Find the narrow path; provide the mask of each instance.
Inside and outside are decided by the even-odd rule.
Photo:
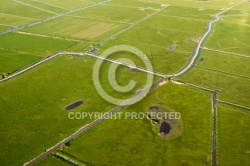
[[[55,15],[51,17],[39,20],[25,25],[20,26],[16,28],[5,31],[0,33],[0,35],[2,35],[10,33],[18,30],[23,29],[27,27],[29,27],[45,22],[61,17],[67,15],[83,10],[89,8],[103,4],[108,2],[111,0],[104,0],[104,1],[97,3],[93,4],[80,8],[74,10],[68,11],[64,13]]]
[[[45,35],[32,33],[25,32],[19,31],[17,31],[13,33],[25,34],[26,35],[36,36],[48,38],[60,39],[61,40],[73,41],[78,42],[83,41],[81,40],[80,40],[69,38],[62,37],[52,36]]]
[[[212,166],[217,166],[217,106],[216,108],[217,100],[217,91],[214,91],[212,97],[212,105],[213,121],[213,128],[212,141],[213,139],[212,148]]]
[[[246,79],[250,79],[250,77],[245,76],[237,74],[235,74],[223,71],[214,69],[201,66],[195,65],[196,68],[201,68],[207,70],[214,71],[215,72],[224,74],[238,77]]]
[[[110,62],[115,64],[120,65],[131,68],[132,69],[137,69],[139,71],[154,75],[164,78],[166,77],[165,74],[160,73],[155,71],[153,71],[146,69],[136,66],[130,64],[115,60],[104,58],[103,57],[88,53],[83,53],[67,52],[62,52],[59,54],[64,55],[73,55],[88,56],[99,59],[105,61]]]
[[[208,24],[208,27],[206,32],[203,37],[195,48],[195,50],[187,65],[182,69],[178,72],[174,74],[168,76],[171,77],[175,77],[180,76],[184,74],[186,72],[193,66],[197,58],[200,54],[201,48],[204,44],[204,43],[212,31],[212,26],[213,28],[214,23],[218,22],[220,19],[220,17],[219,16],[224,13],[230,10],[235,7],[244,3],[248,1],[246,0],[244,0],[244,1],[231,7],[224,10],[216,14],[215,17],[216,19],[212,21]]]
[[[21,70],[16,72],[9,76],[3,79],[0,79],[0,83],[14,78],[42,64],[60,55],[72,55],[83,56],[87,56],[102,60],[120,65],[127,67],[131,69],[135,69],[142,72],[150,74],[155,75],[162,78],[166,78],[166,76],[165,74],[154,71],[153,71],[136,66],[126,63],[115,60],[105,58],[92,54],[88,53],[84,53],[66,52],[62,52],[73,46],[79,43],[76,43],[58,52],[51,56],[36,63]]]
[[[250,107],[243,106],[238,104],[233,103],[221,100],[218,99],[217,101],[220,103],[232,106],[236,107],[250,111]]]
[[[214,52],[218,52],[224,54],[233,55],[234,56],[238,56],[246,58],[250,58],[250,56],[239,54],[228,52],[223,51],[219,50],[211,49],[203,47],[201,48],[204,50],[206,50]]]

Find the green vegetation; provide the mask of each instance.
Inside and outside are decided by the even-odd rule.
[[[248,111],[233,107],[220,104],[218,107],[218,129],[217,127],[218,135],[218,165],[222,165],[220,166],[226,165],[230,166],[237,165],[246,165],[250,162],[249,153],[249,143],[250,127],[250,116],[249,111]]]
[[[188,19],[197,19],[207,21],[214,19],[213,15],[219,12],[219,10],[215,10],[211,9],[202,10],[198,8],[189,7],[179,6],[169,6],[167,10],[164,10],[161,14],[163,15],[176,17],[180,17]]]
[[[6,14],[2,13],[0,15],[0,24],[2,24],[10,26],[18,26],[26,24],[37,20],[30,18],[22,17],[11,15]]]
[[[11,73],[14,71],[18,70],[35,62],[43,58],[53,54],[58,51],[68,47],[76,42],[69,41],[51,38],[47,38],[38,36],[34,36],[16,33],[13,33],[1,36],[0,45],[0,54],[1,52],[0,61],[0,73]]]
[[[45,56],[43,57],[50,55],[71,45],[77,42],[75,42],[63,40],[51,38],[42,37],[38,36],[33,36],[24,34],[14,33],[9,33],[11,34],[3,35],[1,37],[0,44],[0,48],[9,50],[25,52],[26,53],[38,54],[40,56]]]
[[[0,55],[1,53],[0,60],[0,74],[3,73],[11,73],[15,71],[23,68],[41,59],[43,57],[39,56],[25,53],[15,51],[5,50],[0,50]]]
[[[234,74],[239,75],[246,76],[250,78],[250,72],[249,74],[250,69],[249,62],[250,64],[250,59],[248,58],[236,56],[225,54],[220,53],[211,51],[203,50],[201,56],[202,54],[201,58],[205,58],[203,62],[199,61],[197,62],[197,66],[200,66],[209,68],[217,70]]]
[[[119,6],[113,6],[112,3],[109,5],[99,5],[92,8],[87,9],[73,14],[76,16],[80,16],[84,17],[97,19],[114,21],[117,22],[132,23],[154,12],[155,11],[151,9],[143,10],[139,10],[139,6],[137,9],[136,7],[134,8]]]
[[[36,7],[44,11],[44,10],[50,13],[54,14],[66,12],[67,10],[54,6],[44,3],[40,1],[26,0],[22,0],[20,1]]]
[[[86,1],[80,0],[62,0],[64,1],[58,0],[40,0],[40,2],[41,2],[52,5],[52,6],[67,10],[71,10],[87,6],[93,4],[97,2],[101,2],[103,0],[90,0]]]
[[[64,150],[64,152],[77,158],[82,161],[96,165],[100,164],[125,165],[180,165],[182,164],[191,165],[195,164],[200,165],[210,165],[211,149],[212,118],[211,111],[210,94],[201,92],[184,86],[180,86],[170,83],[154,91],[141,101],[132,106],[129,107],[122,111],[122,119],[114,119],[105,121],[78,138],[72,142],[72,145]],[[170,140],[165,141],[162,137],[158,135],[159,128],[153,124],[147,119],[125,119],[125,112],[146,112],[149,106],[154,106],[158,105],[181,113],[182,117],[183,131],[180,137]]]
[[[214,32],[213,32],[205,45],[207,47],[211,49],[215,49],[228,52],[239,54],[248,55],[249,57],[250,47],[250,41],[248,36],[250,36],[249,26],[245,26],[241,24],[230,22],[226,22],[222,21],[222,22],[217,23],[215,27],[216,28]]]
[[[131,41],[124,41],[117,39],[112,39],[114,40],[110,40],[103,45],[100,50],[99,53],[101,53],[105,50],[113,46],[124,44],[133,46],[143,51],[147,56],[152,64],[155,71],[166,73],[168,74],[173,73],[181,69],[187,62],[190,56],[190,53],[181,52],[177,51],[169,51],[168,48],[164,48],[155,46],[152,46],[148,44],[139,43]],[[142,60],[138,59],[135,55],[126,53],[127,54],[114,53],[116,54],[111,55],[110,58],[128,58],[136,62],[136,65],[139,66],[144,67],[143,63],[142,65]]]
[[[0,32],[5,31],[9,29],[11,28],[6,26],[1,26],[0,24]]]
[[[153,70],[166,74],[172,74],[180,70],[186,65],[194,50],[196,43],[200,41],[208,22],[215,19],[213,15],[244,0],[112,0],[100,5],[93,5],[103,0],[1,0],[0,5],[0,32],[4,31],[77,9],[92,5],[91,7],[44,22],[40,22],[34,26],[26,27],[14,32],[0,36],[0,76],[17,71],[29,65],[63,50],[70,52],[83,52],[90,51],[100,56],[104,50],[117,45],[128,45],[133,46],[141,50],[146,54],[153,66]],[[195,89],[190,86],[168,83],[149,93],[142,101],[121,110],[122,119],[116,119],[106,120],[91,129],[74,140],[69,141],[68,146],[56,151],[85,165],[174,165],[211,165],[213,121],[211,101],[211,93]],[[0,83],[0,138],[1,144],[0,155],[1,165],[22,165],[69,136],[85,125],[91,123],[94,119],[69,120],[65,107],[79,100],[85,102],[71,112],[96,112],[103,113],[112,109],[116,106],[108,102],[99,95],[92,77],[96,58],[66,55],[61,55],[13,79]],[[249,32],[250,20],[250,3],[247,2],[223,14],[221,20],[216,24],[193,68],[177,79],[203,87],[218,91],[218,99],[249,107],[250,89],[249,57],[250,47]],[[247,165],[249,161],[249,112],[244,110],[221,104],[217,104],[218,108],[217,125],[217,155],[218,165]],[[110,73],[110,63],[105,61],[100,69],[100,83],[105,91],[114,98],[127,99],[139,92],[145,85],[147,75],[134,69],[118,66],[115,74]],[[169,134],[165,138],[159,134],[160,124],[155,124],[148,119],[124,119],[126,113],[136,112],[147,113],[150,106],[157,106],[163,110],[168,110],[182,113],[182,117],[178,122],[172,121],[167,121],[172,128]],[[131,79],[138,83],[132,90],[126,93],[120,93],[111,87],[109,78],[113,78],[121,86],[127,85]],[[145,67],[141,59],[133,54],[121,51],[113,54],[108,57],[114,59],[124,58],[131,59],[138,66]],[[36,165],[71,165],[51,154]],[[166,6],[169,6],[160,12],[144,20],[143,18]],[[154,76],[154,81],[160,79]],[[164,120],[158,119],[160,123]]]
[[[217,90],[220,91],[218,95],[219,99],[238,104],[249,107],[250,105],[249,101],[250,95],[250,89],[249,87],[250,83],[250,79],[243,78],[222,73],[205,69],[195,67],[190,71],[184,75],[178,78],[180,79],[180,80],[200,86],[209,88],[213,90]]]
[[[37,166],[72,166],[71,164],[64,161],[54,156],[51,155],[43,159],[39,162],[35,165]]]
[[[18,77],[12,80],[0,84],[0,90],[1,94],[0,101],[0,113],[1,129],[0,128],[1,136],[0,141],[5,143],[1,146],[0,155],[2,165],[19,165],[30,160],[58,142],[62,140],[74,132],[85,124],[90,123],[94,119],[72,120],[68,119],[68,112],[63,108],[79,99],[84,100],[84,104],[72,111],[77,112],[106,112],[112,109],[114,105],[110,104],[100,97],[93,84],[92,77],[92,70],[95,59],[87,57],[80,58],[73,56],[61,56]],[[137,83],[137,88],[128,93],[122,94],[110,89],[108,85],[104,84],[104,89],[110,94],[120,98],[127,98],[131,97],[145,80],[145,75],[140,73],[131,73],[131,70],[119,67],[117,78],[118,82],[125,82],[134,79]],[[108,64],[104,64],[101,70],[107,71]]]
[[[28,18],[39,19],[46,18],[51,16],[54,14],[41,10],[39,10],[36,8],[19,3],[15,1],[5,0],[1,0],[0,5],[0,9],[1,13],[5,13],[17,16],[28,17]]]
[[[208,9],[217,9],[219,10],[227,8],[238,3],[242,2],[242,0],[222,0],[224,1],[218,0],[185,0],[186,1],[180,0],[157,0],[156,3],[163,4],[169,4],[173,6],[179,6],[195,8]],[[148,2],[155,2],[155,0],[148,0]]]
[[[93,41],[99,40],[106,36],[110,35],[125,26],[122,24],[120,24],[102,21],[97,21],[76,17],[64,16],[54,20],[52,20],[26,29],[23,31],[28,32],[42,34],[56,36],[65,37],[69,37],[78,39],[95,40]],[[46,28],[49,27],[51,28]]]

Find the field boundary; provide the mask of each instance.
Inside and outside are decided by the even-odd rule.
[[[212,145],[212,166],[217,166],[217,106],[216,108],[217,100],[217,91],[214,91],[212,94],[212,108],[213,120],[212,141],[213,142]]]
[[[207,70],[216,72],[220,73],[234,76],[243,78],[248,79],[250,79],[250,77],[245,76],[231,73],[219,70],[205,67],[197,65],[195,65],[195,67],[200,68]]]
[[[232,106],[236,107],[250,111],[250,108],[245,106],[240,105],[233,103],[221,100],[218,99],[217,101],[220,103]]]
[[[213,52],[218,52],[224,54],[235,56],[238,56],[246,58],[250,58],[250,56],[240,54],[228,52],[219,50],[211,49],[204,47],[201,48],[204,50],[205,50]]]

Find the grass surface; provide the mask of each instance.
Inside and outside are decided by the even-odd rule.
[[[35,19],[28,18],[24,17],[20,17],[12,15],[5,14],[1,13],[0,16],[0,24],[2,24],[12,26],[18,26],[22,25],[35,21]]]
[[[218,130],[217,128],[218,134],[218,165],[226,165],[230,166],[237,165],[247,166],[249,164],[250,160],[249,155],[249,151],[250,147],[249,146],[250,124],[250,115],[249,111],[236,108],[220,104],[218,107]],[[232,148],[228,148],[228,146],[233,146]]]
[[[40,10],[36,8],[19,3],[15,1],[5,0],[1,0],[0,5],[0,11],[3,13],[5,13],[18,16],[26,17],[36,19],[40,19],[52,16],[54,14],[41,10]]]
[[[239,75],[250,77],[250,65],[249,67],[250,59],[248,58],[242,57],[225,54],[220,53],[216,52],[203,50],[201,58],[205,58],[205,61],[203,62],[198,61],[197,64],[199,66],[205,67],[213,69],[230,73],[234,74]]]
[[[245,26],[240,24],[229,22],[223,22],[223,21],[216,24],[214,32],[212,33],[207,42],[205,46],[212,49],[216,49],[228,52],[241,54],[250,56],[249,55],[250,49],[249,44],[250,46],[250,41],[248,37],[249,36],[250,36],[249,26]]]
[[[41,59],[43,57],[41,56],[35,55],[23,53],[15,51],[5,50],[0,50],[0,73],[11,73],[22,68],[31,64]]]
[[[6,35],[1,36],[0,44],[0,48],[16,51],[19,51],[27,53],[37,54],[40,56],[45,56],[43,57],[50,55],[71,45],[76,42],[57,39],[41,37],[39,36],[34,36],[22,34],[15,33],[11,33]]]
[[[6,26],[1,26],[0,24],[0,32],[6,31],[7,30],[11,28]]]
[[[40,0],[40,2],[41,2],[52,5],[52,6],[67,10],[71,10],[79,8],[93,4],[97,2],[102,2],[102,0],[90,0],[86,1],[78,0],[62,0],[64,1],[58,0],[52,0],[54,1],[48,0]]]
[[[14,79],[0,84],[0,92],[1,90],[0,101],[1,141],[5,142],[0,151],[1,160],[3,165],[19,165],[24,162],[28,161],[42,152],[71,134],[79,128],[92,121],[88,119],[72,121],[68,117],[68,112],[64,111],[64,107],[80,99],[84,100],[84,104],[72,111],[105,112],[114,107],[99,96],[93,84],[92,77],[92,70],[95,59],[86,57],[80,58],[69,56],[63,56],[57,58]],[[137,88],[141,85],[145,79],[143,74],[133,73],[127,69],[118,68],[117,78],[118,82],[125,82],[131,79],[137,81]],[[136,89],[127,93],[119,94],[109,88],[111,86],[107,84],[102,85],[107,92],[117,97],[123,98],[132,96],[136,91]],[[108,64],[104,64],[103,71],[107,71]]]
[[[36,164],[34,165],[37,166],[72,166],[71,164],[64,161],[54,156],[51,155],[43,159]]]
[[[24,30],[27,32],[42,34],[49,35],[64,37],[69,37],[79,39],[93,40],[95,41],[108,35],[110,35],[124,26],[123,24],[112,23],[110,22],[98,21],[75,17],[64,16],[57,19],[46,22],[26,29]],[[46,28],[49,27],[51,28]]]
[[[154,12],[154,10],[150,9],[142,11],[137,8],[132,8],[120,6],[113,6],[108,4],[108,5],[99,5],[92,8],[87,9],[79,12],[74,13],[75,16],[83,16],[83,17],[99,19],[104,20],[109,20],[119,22],[132,23],[148,15],[149,14]]]
[[[218,0],[212,0],[214,1],[206,0],[199,0],[195,1],[191,0],[184,0],[186,1],[180,0],[156,0],[158,1],[152,0],[148,0],[148,2],[155,2],[159,4],[169,4],[173,6],[177,6],[192,7],[206,9],[222,9],[230,7],[235,4],[242,2],[242,0],[222,0],[224,1]]]
[[[125,112],[145,112],[149,106],[158,105],[182,113],[182,119],[183,131],[180,137],[165,142],[158,134],[159,128],[155,126],[147,119],[138,120],[132,119],[119,119],[107,120],[72,142],[72,145],[68,148],[64,150],[66,154],[72,155],[82,161],[96,165],[100,164],[123,165],[179,165],[184,164],[191,165],[195,164],[202,165],[210,165],[211,149],[211,112],[210,95],[182,86],[178,86],[170,83],[152,92],[142,101],[134,105],[123,110],[123,118]]]
[[[249,101],[250,89],[250,81],[249,79],[241,78],[237,76],[234,76],[226,74],[208,70],[200,68],[193,68],[192,70],[179,78],[180,80],[200,86],[209,88],[213,90],[219,90],[218,98],[226,101],[238,104],[249,107],[250,105]]]

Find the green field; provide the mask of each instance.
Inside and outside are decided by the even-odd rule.
[[[71,164],[66,162],[59,159],[54,156],[49,156],[47,157],[42,160],[37,164],[35,165],[40,166],[53,166],[51,165],[56,166],[71,166]]]
[[[29,32],[33,33],[49,35],[56,36],[72,38],[79,39],[83,39],[93,41],[99,40],[106,36],[110,35],[118,30],[122,28],[127,25],[117,23],[101,21],[93,20],[77,17],[64,16],[57,19],[46,22],[26,29],[25,32]],[[50,27],[49,29],[45,27]]]
[[[84,100],[84,104],[73,111],[106,112],[115,106],[107,102],[99,96],[94,87],[92,79],[92,70],[95,59],[86,57],[80,58],[69,56],[61,56],[13,80],[0,84],[1,96],[0,101],[1,121],[5,128],[1,128],[1,141],[6,143],[1,147],[0,154],[3,165],[17,165],[26,162],[41,153],[46,149],[52,146],[65,138],[82,126],[92,121],[91,119],[77,120],[70,120],[68,117],[68,112],[64,111],[64,107],[80,99]],[[105,85],[104,89],[112,95],[122,98],[128,97],[134,94],[145,80],[145,74],[133,73],[128,68],[118,68],[119,75],[117,75],[118,82],[125,82],[131,79],[137,81],[137,86],[134,90],[122,95],[110,88],[110,85]],[[102,70],[107,71],[108,64],[104,64]]]
[[[213,69],[238,75],[245,76],[250,78],[250,69],[249,62],[250,64],[250,59],[245,57],[241,57],[225,54],[220,53],[211,51],[204,50],[203,49],[201,58],[204,58],[204,62],[200,61],[197,62],[197,66],[199,66]],[[241,67],[244,66],[244,68]]]
[[[237,76],[230,75],[214,71],[212,71],[205,69],[195,67],[189,72],[183,76],[179,78],[180,80],[200,86],[209,88],[213,90],[218,90],[219,92],[219,96],[218,94],[219,99],[245,106],[250,107],[249,99],[250,97],[250,89],[249,87],[250,83],[250,79],[245,78],[241,78]]]
[[[41,37],[15,33],[12,33],[1,36],[0,45],[1,54],[0,59],[0,73],[10,73],[14,71],[18,70],[35,62],[38,60],[53,54],[58,51],[68,47],[76,42],[69,41],[57,39]]]
[[[76,9],[82,7],[83,7],[99,2],[103,1],[101,0],[87,0],[89,1],[83,0],[62,0],[64,1],[58,0],[52,0],[54,1],[48,0],[40,0],[40,2],[42,2],[46,4],[49,4],[55,7],[55,6],[61,9],[70,10]]]
[[[6,26],[4,26],[0,25],[0,32],[8,30],[10,27]]]
[[[17,16],[13,15],[5,14],[1,13],[0,16],[0,24],[11,26],[18,26],[23,25],[34,21],[37,19],[35,19],[24,17]]]
[[[83,165],[90,166],[108,165],[113,166],[135,166],[139,165],[146,166],[156,165],[161,166],[201,166],[205,165],[220,166],[234,165],[247,166],[249,162],[249,110],[213,102],[217,99],[250,108],[250,69],[249,65],[250,49],[250,2],[246,2],[222,14],[220,20],[213,25],[213,29],[202,47],[199,55],[187,72],[177,78],[166,78],[166,82],[149,93],[140,101],[119,111],[122,115],[122,119],[115,119],[105,120],[73,140],[67,143],[55,152],[67,158],[73,159]],[[107,58],[122,61],[132,60],[136,66],[146,68],[142,58],[148,58],[152,65],[154,70],[164,75],[176,73],[188,65],[196,47],[206,31],[209,22],[216,19],[214,15],[243,1],[244,0],[111,0],[101,4],[96,4],[105,0],[0,0],[0,33],[12,29],[16,31],[5,34],[0,34],[0,79],[23,69],[39,61],[60,52],[91,53],[101,57],[104,50],[120,45],[129,45],[139,49],[147,55],[135,56],[135,51],[119,51],[112,54]],[[69,113],[95,112],[104,113],[116,107],[100,95],[100,90],[94,86],[101,85],[106,93],[115,98],[126,100],[141,91],[145,86],[147,78],[147,73],[120,65],[114,73],[110,62],[104,61],[100,69],[93,68],[97,59],[93,57],[76,55],[68,55],[64,53],[12,79],[0,83],[0,137],[1,145],[0,154],[1,166],[18,166],[30,161],[69,136],[84,126],[93,122],[95,118],[76,119],[72,120],[68,117]],[[170,126],[170,131],[164,138],[160,131],[160,126],[164,119],[125,119],[125,114],[133,112],[144,114],[150,112],[159,111],[154,107],[159,107],[161,111],[172,111],[181,113],[181,120],[165,120]],[[53,154],[49,155],[34,164],[40,166],[75,165]],[[136,81],[135,87],[127,92],[121,92],[112,87],[115,82],[121,86],[125,86],[131,81]],[[84,103],[71,111],[65,111],[66,107],[81,99]],[[100,84],[93,78],[93,70],[99,70]],[[212,104],[217,105],[217,115],[214,120]],[[201,88],[207,88],[218,93],[215,100],[212,93]],[[212,157],[214,141],[216,141],[216,156]],[[213,137],[214,128],[217,130],[217,138]],[[159,81],[159,77],[153,76],[153,82]],[[181,80],[184,84],[176,82]],[[194,85],[184,85],[189,83]]]
[[[217,128],[218,134],[218,165],[222,165],[220,166],[226,165],[230,166],[237,165],[246,165],[250,162],[249,153],[249,139],[248,139],[250,134],[249,130],[250,122],[250,116],[249,111],[244,110],[233,107],[223,105],[219,105],[218,108],[218,130]],[[228,146],[233,146],[233,148],[228,148]]]
[[[52,16],[53,14],[46,11],[40,10],[39,10],[36,8],[19,3],[15,1],[5,0],[1,0],[0,5],[0,9],[1,13],[10,14],[12,15],[26,17],[36,19],[40,19]]]
[[[81,16],[89,18],[93,18],[97,19],[114,21],[119,22],[132,23],[144,17],[153,12],[155,11],[151,9],[143,10],[139,10],[139,8],[132,8],[120,6],[113,6],[111,1],[110,5],[101,5],[78,12],[74,13],[75,16]],[[157,6],[158,8],[161,6]]]
[[[15,71],[23,68],[41,59],[42,59],[42,57],[37,55],[30,54],[16,51],[4,50],[0,50],[0,55],[1,53],[0,60],[0,65],[1,63],[0,69],[0,73],[11,73]]]
[[[250,48],[250,41],[248,37],[250,35],[249,26],[240,24],[234,22],[220,21],[215,27],[215,29],[214,34],[213,32],[205,45],[205,46],[211,49],[214,49],[228,52],[241,54],[249,56]],[[231,40],[230,41],[230,42],[227,41]]]
[[[184,86],[175,85],[170,83],[152,92],[142,101],[124,110],[123,113],[122,119],[107,120],[72,142],[72,145],[68,148],[64,150],[65,153],[76,158],[80,161],[95,165],[104,165],[108,164],[113,165],[179,165],[183,164],[190,165],[196,164],[201,165],[210,165],[211,150],[212,116],[211,111],[210,94],[197,91]],[[164,141],[162,137],[158,135],[159,128],[147,119],[124,119],[125,115],[125,112],[146,112],[149,106],[154,106],[156,105],[161,106],[181,113],[182,117],[181,120],[183,129],[181,135],[177,138]]]

